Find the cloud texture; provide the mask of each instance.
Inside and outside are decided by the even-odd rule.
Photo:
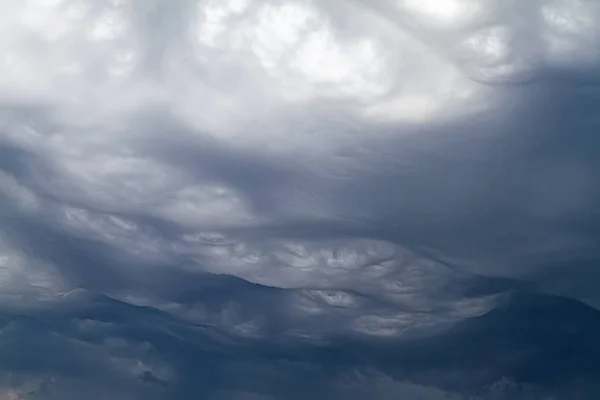
[[[584,0],[481,1],[471,0],[200,0],[0,0],[0,388],[0,399],[89,399],[305,399],[372,399],[596,398],[600,331],[599,205],[600,3]]]

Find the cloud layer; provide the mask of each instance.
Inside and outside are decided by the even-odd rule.
[[[600,44],[600,7],[592,1],[356,0],[298,1],[24,0],[4,3],[0,19],[0,251],[1,363],[6,398],[78,398],[90,384],[98,398],[213,398],[217,399],[326,398],[437,398],[471,396],[542,398],[595,397],[597,369],[588,357],[599,349],[591,333],[599,329],[600,277],[597,271],[600,188],[597,171]]]

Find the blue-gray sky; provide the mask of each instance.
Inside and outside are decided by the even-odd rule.
[[[577,0],[0,0],[0,399],[208,399],[213,400],[334,399],[597,399],[600,395],[600,138],[600,1]]]

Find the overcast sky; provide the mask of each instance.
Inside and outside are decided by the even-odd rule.
[[[599,399],[600,391],[600,1],[581,0],[0,0],[0,399],[151,399],[265,400],[476,399]]]

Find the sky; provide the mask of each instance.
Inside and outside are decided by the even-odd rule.
[[[600,135],[600,1],[577,0],[0,0],[0,399],[138,399],[279,400],[311,399],[546,400],[600,398]]]

